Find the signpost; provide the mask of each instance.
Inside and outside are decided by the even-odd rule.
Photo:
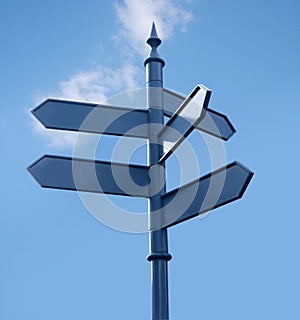
[[[31,111],[34,115],[46,128],[141,138],[148,138],[148,166],[127,164],[48,155],[41,157],[27,169],[42,187],[49,188],[149,198],[149,232],[150,252],[147,258],[151,263],[152,299],[152,320],[169,320],[168,293],[168,261],[172,258],[168,251],[168,228],[184,221],[231,202],[242,197],[253,175],[251,171],[238,162],[234,162],[167,193],[165,183],[165,161],[195,128],[226,141],[235,133],[235,129],[226,116],[208,108],[211,91],[202,85],[198,85],[187,98],[163,87],[162,70],[166,62],[158,55],[157,47],[161,44],[153,22],[150,38],[146,41],[152,49],[144,64],[146,68],[147,106],[146,110],[115,106],[50,99],[47,100]],[[188,200],[192,196],[184,210],[177,204]],[[91,121],[84,122],[91,112],[94,112]],[[171,118],[164,126],[164,116]],[[176,218],[169,220],[164,218],[169,216],[174,217],[174,211]],[[76,169],[76,178],[73,174]]]

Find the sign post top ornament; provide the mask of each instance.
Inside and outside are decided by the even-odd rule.
[[[150,251],[147,258],[151,263],[152,295],[152,320],[169,319],[168,292],[168,261],[172,258],[168,251],[168,228],[184,221],[241,198],[252,178],[253,172],[237,161],[227,164],[222,140],[228,140],[236,131],[226,116],[208,107],[211,95],[211,91],[203,85],[199,85],[186,97],[163,87],[163,69],[165,62],[160,56],[157,49],[161,43],[154,22],[148,42],[151,48],[150,54],[144,61],[146,72],[146,88],[127,92],[103,105],[52,99],[48,99],[32,110],[33,114],[46,128],[64,130],[77,131],[78,135],[74,149],[73,157],[65,157],[53,155],[45,155],[28,167],[30,173],[42,187],[77,191],[82,201],[94,216],[104,223],[119,230],[131,232],[149,232]],[[185,139],[195,129],[199,130],[211,154],[212,172],[202,177],[196,176],[194,181],[167,192],[166,189],[165,162],[172,154],[176,154],[178,146],[182,146],[179,155],[185,159],[180,162],[182,176],[188,166],[198,165],[190,145]],[[90,136],[114,135],[126,140],[125,147],[120,147],[122,153],[128,153],[128,141],[136,140],[140,141],[147,139],[148,165],[136,165],[111,161],[89,160],[94,154],[99,140],[92,139],[91,147],[86,148],[87,142],[86,135],[80,136],[81,131],[95,134]],[[148,214],[124,214],[121,209],[113,205],[110,210],[104,209],[99,198],[91,200],[91,194],[108,194],[148,198]],[[169,121],[164,125],[164,116],[170,117]],[[207,134],[217,139],[205,139]],[[118,101],[117,105],[109,103]],[[147,109],[140,108],[147,105]],[[134,104],[133,108],[127,106]],[[132,154],[128,154],[129,160]]]

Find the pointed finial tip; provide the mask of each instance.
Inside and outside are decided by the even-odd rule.
[[[148,38],[147,42],[152,48],[157,47],[161,44],[161,39],[159,39],[157,34],[156,27],[154,22],[153,20],[151,31],[150,37]]]
[[[156,28],[155,23],[153,20],[152,27],[150,37],[157,38],[158,38]]]
[[[155,24],[153,21],[152,25],[150,37],[148,38],[147,42],[150,46],[151,47],[151,51],[148,57],[144,62],[144,65],[148,64],[151,61],[156,61],[161,63],[163,68],[165,64],[164,60],[160,57],[158,51],[157,52],[157,48],[161,43],[161,39],[159,38],[158,37]]]

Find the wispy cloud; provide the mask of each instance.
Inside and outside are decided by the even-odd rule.
[[[47,141],[47,147],[50,149],[54,148],[55,150],[56,148],[63,149],[70,149],[74,144],[77,134],[76,132],[71,132],[56,130],[49,130],[45,129],[41,123],[31,116],[31,126],[33,131],[46,141]]]
[[[60,82],[58,86],[58,91],[54,93],[46,95],[40,95],[38,103],[44,98],[51,97],[56,98],[67,99],[75,101],[85,101],[99,103],[103,103],[110,97],[117,92],[135,88],[140,86],[140,75],[143,74],[140,68],[136,67],[133,62],[134,60],[133,48],[135,53],[146,55],[149,50],[145,44],[152,22],[155,21],[160,37],[165,40],[171,37],[176,27],[183,29],[193,18],[192,13],[187,10],[182,8],[176,1],[168,0],[122,0],[114,3],[119,28],[115,37],[125,53],[124,63],[121,67],[114,69],[109,68],[99,65],[92,70],[78,72],[66,80]],[[54,147],[69,149],[73,147],[74,141],[76,134],[64,131],[47,130],[34,119],[32,125],[35,131],[48,140],[50,145]]]
[[[71,77],[69,80],[60,82],[60,89],[61,97],[68,99],[86,101],[98,103],[104,102],[110,95],[122,90],[126,90],[136,88],[138,85],[138,79],[139,69],[131,64],[126,63],[126,64],[115,70],[101,66],[97,66],[93,71],[80,72]]]
[[[144,0],[140,1],[132,0],[123,0],[125,1],[115,3],[115,7],[118,19],[120,23],[120,29],[118,34],[118,38],[125,37],[128,43],[132,45],[139,53],[145,54],[145,51],[149,49],[145,45],[145,40],[149,34],[150,27],[153,21],[155,21],[160,37],[164,40],[170,38],[173,34],[175,27],[181,27],[183,31],[188,23],[194,18],[191,12],[181,7],[176,1],[168,0]]]

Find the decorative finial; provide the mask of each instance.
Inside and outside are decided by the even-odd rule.
[[[159,39],[157,33],[155,24],[153,21],[150,37],[147,41],[147,42],[152,48],[154,47],[158,47],[161,43],[161,39]]]
[[[149,55],[146,59],[144,63],[145,67],[146,65],[146,64],[152,61],[162,62],[162,68],[165,64],[164,60],[161,58],[157,50],[157,48],[161,43],[161,39],[159,38],[158,37],[155,25],[155,23],[153,22],[150,36],[147,40],[147,42],[151,47],[151,51]]]

